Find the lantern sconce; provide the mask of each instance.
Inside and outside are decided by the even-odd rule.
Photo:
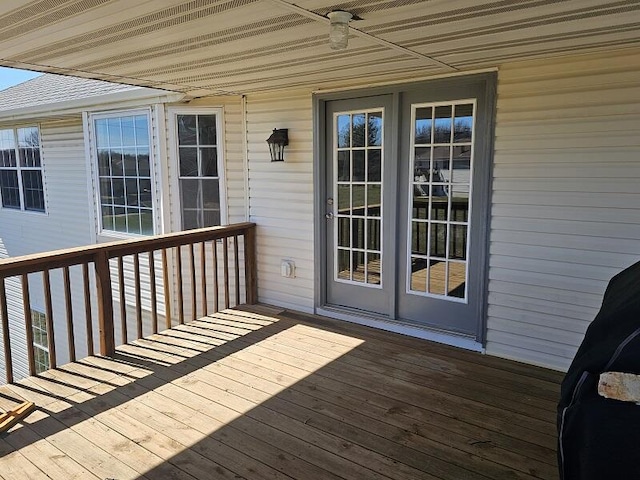
[[[273,129],[273,132],[267,140],[266,140],[269,146],[270,154],[271,158],[271,162],[275,162],[284,161],[284,151],[285,147],[289,144],[288,137],[288,129]]]
[[[330,28],[329,41],[331,49],[336,50],[343,50],[347,48],[349,35],[349,21],[355,19],[353,14],[345,11],[338,10],[327,13],[327,16],[330,21]]]

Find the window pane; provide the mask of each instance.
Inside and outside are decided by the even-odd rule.
[[[455,106],[454,131],[454,142],[471,142],[472,138],[473,118],[473,104],[466,104],[464,105],[459,105]]]
[[[350,133],[350,115],[339,115],[337,118],[337,130],[338,148],[347,148],[351,146]]]
[[[367,151],[368,162],[367,171],[367,180],[370,182],[381,182],[381,150],[377,149],[371,149]]]
[[[365,114],[354,114],[352,117],[352,147],[364,147],[366,135],[365,134],[366,129],[365,118]]]
[[[141,231],[142,235],[154,235],[153,224],[153,214],[152,210],[143,209],[140,211]]]
[[[112,183],[113,181],[113,203],[116,205],[126,205],[125,184],[124,179],[118,178],[113,178]]]
[[[137,170],[137,159],[135,153],[135,149],[132,153],[129,149],[127,153],[123,153],[124,175],[128,177],[135,177],[138,175]]]
[[[369,113],[367,119],[368,117],[368,146],[381,146],[382,142],[382,112],[376,112],[372,113]]]
[[[352,150],[353,160],[352,158],[353,171],[352,182],[365,182],[365,150]]]
[[[203,208],[206,209],[220,210],[219,191],[219,182],[216,178],[215,180],[199,180],[203,194]]]
[[[135,206],[139,205],[138,179],[134,178],[128,178],[125,180],[126,196],[126,204],[130,206]]]
[[[121,129],[120,125],[121,121],[120,118],[108,118],[107,121],[109,144],[112,147],[122,146],[122,140]]]
[[[100,195],[102,204],[111,204],[112,200],[113,194],[111,186],[111,179],[100,179]]]
[[[17,170],[0,170],[0,194],[2,198],[2,206],[10,208],[20,208],[20,199]]]
[[[180,147],[179,150],[180,176],[183,177],[194,176],[198,176],[198,170],[197,149],[193,148],[188,148]]]
[[[198,141],[199,145],[216,145],[216,126],[215,115],[198,115]]]
[[[102,225],[103,229],[110,230],[115,230],[113,207],[109,206],[102,206]]]
[[[44,195],[42,179],[42,174],[40,170],[27,170],[22,172],[24,204],[25,210],[38,211],[44,211]]]
[[[150,168],[150,160],[149,151],[148,147],[138,147],[137,151],[138,173],[140,177],[151,177]]]
[[[203,227],[217,226],[221,224],[220,210],[204,210],[203,215]]]
[[[152,202],[152,194],[151,179],[139,179],[139,185],[140,205],[147,208],[152,208],[153,203]]]
[[[187,180],[185,179],[180,181],[181,198],[181,202],[183,209],[195,209],[202,206],[202,197],[200,189],[201,184],[199,180]]]
[[[127,213],[128,233],[139,234],[141,233],[141,227],[140,210],[133,208],[128,208]]]
[[[338,151],[338,181],[350,181],[350,156],[349,151]]]
[[[216,148],[200,148],[201,160],[201,170],[202,168],[201,176],[208,177],[218,177],[217,161],[217,157]]]
[[[98,150],[98,168],[100,176],[110,176],[110,158],[108,150]]]
[[[124,165],[122,152],[120,149],[116,150],[117,149],[113,149],[109,151],[111,166],[111,175],[116,176],[124,176]]]
[[[109,146],[109,140],[107,123],[106,119],[96,119],[95,122],[96,140],[96,144],[98,149]]]
[[[432,133],[432,114],[433,110],[430,106],[429,108],[416,108],[415,133],[415,144],[427,144],[431,143]]]
[[[134,117],[123,117],[121,121],[122,137],[122,142],[123,146],[128,147],[132,146],[136,144],[135,139],[135,128]]]
[[[146,115],[139,115],[135,117],[136,141],[136,146],[149,146],[149,128],[148,119]]]
[[[451,143],[452,119],[452,106],[448,105],[446,106],[440,106],[435,108],[435,122],[434,143]]]
[[[177,115],[178,135],[178,145],[197,145],[196,120],[196,115]]]

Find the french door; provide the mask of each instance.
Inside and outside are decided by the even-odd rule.
[[[325,272],[327,305],[421,326],[439,329],[481,338],[485,297],[486,225],[488,202],[490,107],[487,97],[487,78],[474,78],[470,80],[426,83],[381,95],[326,101],[325,106],[326,186],[323,201],[325,209],[326,259]]]

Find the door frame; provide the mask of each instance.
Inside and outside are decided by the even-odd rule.
[[[490,72],[415,82],[327,93],[314,93],[312,97],[313,119],[314,236],[314,311],[337,318],[423,338],[456,345],[475,350],[483,350],[486,339],[489,241],[494,148],[497,76],[496,72]],[[474,338],[459,335],[426,327],[417,327],[413,324],[403,322],[397,318],[396,298],[392,298],[391,315],[355,314],[347,309],[336,309],[327,304],[326,288],[327,276],[326,207],[327,189],[326,180],[327,170],[325,161],[326,155],[326,115],[327,103],[331,101],[351,99],[381,95],[393,95],[392,115],[393,119],[389,127],[393,132],[390,150],[395,160],[400,156],[400,112],[402,100],[402,92],[427,88],[440,88],[453,82],[461,88],[466,84],[483,82],[489,122],[486,127],[488,139],[481,154],[487,158],[487,168],[479,171],[474,183],[486,192],[484,221],[476,227],[484,244],[480,258],[476,260],[482,275],[481,285],[472,287],[480,289],[477,311],[479,318],[478,329]],[[398,188],[401,172],[396,168],[393,174],[396,192]],[[398,277],[398,268],[393,272],[396,282]],[[398,164],[390,158],[387,165]]]

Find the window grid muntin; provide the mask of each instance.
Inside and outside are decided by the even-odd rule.
[[[96,160],[96,169],[98,177],[98,199],[101,230],[120,234],[135,235],[153,235],[155,231],[154,204],[155,200],[153,176],[153,155],[151,137],[151,119],[149,110],[131,110],[105,114],[97,114],[92,117],[92,123],[95,141],[93,148]],[[135,201],[129,202],[127,184],[127,179],[131,183],[135,179],[136,189]],[[123,203],[115,203],[116,191],[115,186],[122,184]],[[104,184],[109,185],[111,202],[103,201],[104,194],[102,189]],[[107,164],[105,169],[101,156],[101,152],[107,153]],[[127,165],[135,165],[135,174],[127,173]],[[126,136],[122,123],[126,123],[131,133]],[[120,155],[120,167],[114,172],[114,165],[118,160]],[[124,224],[118,224],[117,215],[123,216]],[[127,162],[127,155],[135,155],[135,160]],[[148,186],[149,192],[143,191],[143,186]],[[107,221],[105,216],[110,216],[111,220]],[[112,130],[117,123],[117,130]]]
[[[2,208],[40,213],[46,213],[44,186],[44,181],[42,167],[40,132],[38,126],[28,126],[0,130],[0,173],[0,190],[1,204]],[[24,172],[35,172],[37,181],[39,188],[28,188],[31,193],[31,200],[37,197],[37,201],[27,202],[27,191]],[[13,172],[17,187],[2,185],[9,177],[7,172]],[[26,132],[30,132],[31,142],[26,142]],[[6,197],[10,197],[14,201],[10,203]],[[14,192],[9,195],[9,191]]]
[[[48,333],[46,323],[46,315],[39,311],[32,309],[31,314],[33,337],[34,363],[35,363],[36,375],[50,369],[48,339]]]
[[[222,208],[220,195],[221,181],[220,148],[219,113],[190,113],[183,110],[175,114],[176,130],[176,143],[178,182],[180,194],[180,216],[182,229],[187,229],[185,219],[186,213],[195,213],[197,226],[188,228],[199,228],[220,225],[222,221]],[[195,117],[196,144],[180,144],[179,125],[178,126],[179,117]],[[194,149],[196,153],[197,175],[182,175],[182,166],[181,149]],[[201,143],[200,121],[202,117],[212,117],[215,130],[215,143]],[[202,149],[211,148],[215,149],[215,156],[216,176],[204,175]],[[197,194],[196,207],[185,207],[185,185],[192,182],[197,182],[198,187]],[[217,208],[204,208],[205,198],[204,192],[207,184],[218,192],[217,197]],[[207,215],[212,215],[212,221],[206,221]]]
[[[333,170],[333,195],[336,212],[335,216],[334,241],[334,280],[337,282],[382,289],[382,276],[383,268],[382,263],[383,241],[383,186],[382,182],[384,170],[384,107],[377,108],[338,112],[334,113]],[[363,151],[365,155],[364,181],[353,182],[354,168],[353,151]],[[380,151],[380,176],[379,181],[369,181],[369,151]],[[369,145],[369,115],[378,114],[380,120],[379,145]],[[354,117],[364,115],[365,121],[364,146],[354,146]],[[369,215],[369,185],[379,187],[380,203],[379,207],[380,215]],[[339,117],[349,116],[349,147],[340,147]],[[354,205],[354,186],[361,186],[364,191],[364,215],[353,215]],[[349,186],[349,215],[340,214],[339,196],[338,192],[340,186]],[[349,172],[347,181],[339,180],[339,152],[349,152]],[[339,223],[341,218],[347,219],[349,227],[349,247],[339,247]],[[364,227],[363,248],[354,248],[354,219],[362,220]],[[369,219],[379,221],[379,233],[378,237],[379,249],[368,248],[370,241]],[[369,255],[377,255],[379,264],[378,283],[369,282]],[[348,254],[349,262],[349,278],[340,278],[339,256],[341,252]],[[362,281],[354,280],[354,257],[358,253],[364,258]]]
[[[477,105],[475,98],[455,101],[426,103],[412,105],[410,140],[411,144],[409,172],[410,176],[408,229],[407,244],[407,265],[406,292],[409,294],[439,298],[462,303],[468,303],[468,279],[469,243],[471,212],[471,203],[473,160],[473,147],[475,139]],[[456,107],[472,105],[471,134],[471,140],[466,142],[455,141],[456,125]],[[453,182],[454,159],[453,157],[454,147],[469,147],[469,178],[467,182]],[[434,142],[436,125],[436,108],[441,106],[451,106],[451,129],[448,143],[440,142]],[[451,189],[452,185],[468,187],[467,212],[467,222],[452,220],[453,198]],[[433,182],[433,172],[435,157],[434,152],[436,147],[449,147],[449,179],[445,182]],[[451,226],[466,226],[465,245],[465,260],[450,258]],[[434,198],[432,186],[449,187],[446,220],[432,220]],[[417,110],[423,108],[431,108],[430,143],[416,143]],[[465,282],[464,297],[461,298],[449,295],[449,283],[452,264],[465,264],[464,278]],[[426,185],[428,190],[427,219],[414,218],[413,212],[414,202],[414,193],[416,185]],[[430,260],[444,261],[444,294],[430,293],[431,269]],[[416,152],[417,148],[429,148],[430,152],[428,180],[418,182],[415,175],[416,159]],[[446,225],[445,250],[445,257],[431,255],[432,249],[432,230],[434,225]],[[427,236],[426,255],[418,254],[413,252],[413,224],[427,224]],[[412,259],[425,260],[426,271],[425,278],[425,291],[412,289]]]

